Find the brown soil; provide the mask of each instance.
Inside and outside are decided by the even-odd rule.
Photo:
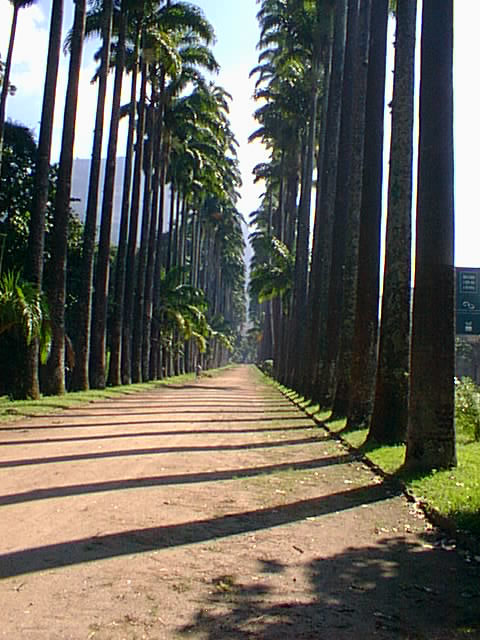
[[[10,639],[273,639],[443,639],[480,637],[480,589],[478,564],[446,545],[413,505],[408,503],[393,484],[385,483],[264,381],[255,368],[239,367],[192,383],[124,397],[0,427],[0,472],[0,636]]]

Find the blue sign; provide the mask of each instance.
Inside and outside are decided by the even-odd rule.
[[[456,334],[480,335],[480,269],[476,268],[468,268],[456,267],[456,274],[457,280],[456,285]]]

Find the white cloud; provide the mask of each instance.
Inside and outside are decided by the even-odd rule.
[[[480,3],[476,0],[455,0],[454,74],[455,136],[455,195],[456,217],[456,263],[462,266],[480,266],[480,253],[478,242],[480,227],[480,213],[476,191],[478,180],[478,170],[477,151],[480,146],[480,127],[478,119],[478,105],[480,101],[480,87],[476,79],[476,61],[478,57],[478,44],[476,32],[480,21]]]
[[[21,122],[36,130],[40,117],[39,112],[44,81],[46,55],[48,43],[48,25],[45,15],[37,4],[19,11],[10,82],[17,87],[16,95],[9,98],[7,104],[7,117]],[[5,60],[9,40],[12,11],[10,3],[6,0],[0,0],[0,52]]]
[[[254,81],[249,78],[244,65],[239,65],[235,67],[229,67],[227,71],[221,73],[217,83],[223,86],[232,96],[233,100],[230,107],[230,118],[232,129],[240,146],[238,152],[243,183],[241,190],[242,199],[239,208],[247,220],[250,213],[258,207],[259,198],[264,190],[264,184],[254,184],[252,170],[259,163],[265,161],[267,154],[263,145],[259,142],[248,143],[248,139],[251,134],[258,126],[252,115],[257,106],[253,99]]]

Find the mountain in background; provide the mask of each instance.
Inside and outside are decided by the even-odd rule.
[[[85,221],[88,191],[90,159],[75,158],[73,164],[71,194],[72,200],[71,205],[73,210],[79,217],[81,221]],[[112,245],[118,245],[124,172],[125,168],[125,158],[120,156],[117,160],[115,178],[111,238]],[[248,229],[242,224],[246,248],[244,256],[248,271],[251,255],[251,249],[248,239]],[[168,230],[168,222],[170,206],[170,191],[166,188],[165,201],[164,231]],[[103,193],[103,186],[99,191],[98,201],[97,236],[99,231]],[[106,161],[102,158],[100,178],[100,185],[103,185]],[[138,231],[137,242],[140,242],[141,220],[140,216]],[[142,200],[140,206],[140,212],[142,205]]]
[[[71,207],[83,223],[85,221],[88,193],[88,189],[90,165],[90,159],[82,159],[76,158],[73,163],[71,196],[72,198]],[[117,158],[117,160],[114,189],[114,194],[111,237],[111,241],[114,246],[118,244],[121,210],[122,193],[125,164],[125,158]],[[98,199],[97,236],[99,231],[103,192],[103,188],[100,187]],[[101,166],[100,181],[100,185],[103,185],[106,163],[105,159],[102,159]]]

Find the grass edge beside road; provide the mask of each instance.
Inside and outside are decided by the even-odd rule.
[[[418,503],[432,522],[445,530],[448,535],[456,538],[475,553],[480,554],[480,444],[470,440],[460,439],[457,443],[458,467],[446,470],[434,470],[430,473],[418,474],[407,474],[402,470],[405,454],[405,445],[383,446],[374,447],[365,444],[367,429],[352,431],[344,431],[346,419],[329,421],[330,411],[321,411],[318,406],[294,391],[285,387],[262,373],[265,380],[276,388],[317,423],[344,442],[346,446],[362,455],[371,466],[382,475],[396,478],[401,484],[408,497]],[[474,557],[480,563],[480,555]]]
[[[189,373],[158,380],[133,384],[107,387],[103,389],[93,389],[86,391],[69,392],[59,396],[43,396],[37,400],[13,400],[6,396],[0,396],[0,423],[11,423],[21,419],[34,417],[40,414],[53,413],[78,407],[82,405],[100,400],[111,400],[122,396],[145,392],[174,385],[194,381],[197,376],[193,373]],[[212,377],[218,375],[232,365],[228,365],[224,367],[205,371],[201,375],[205,377]]]

